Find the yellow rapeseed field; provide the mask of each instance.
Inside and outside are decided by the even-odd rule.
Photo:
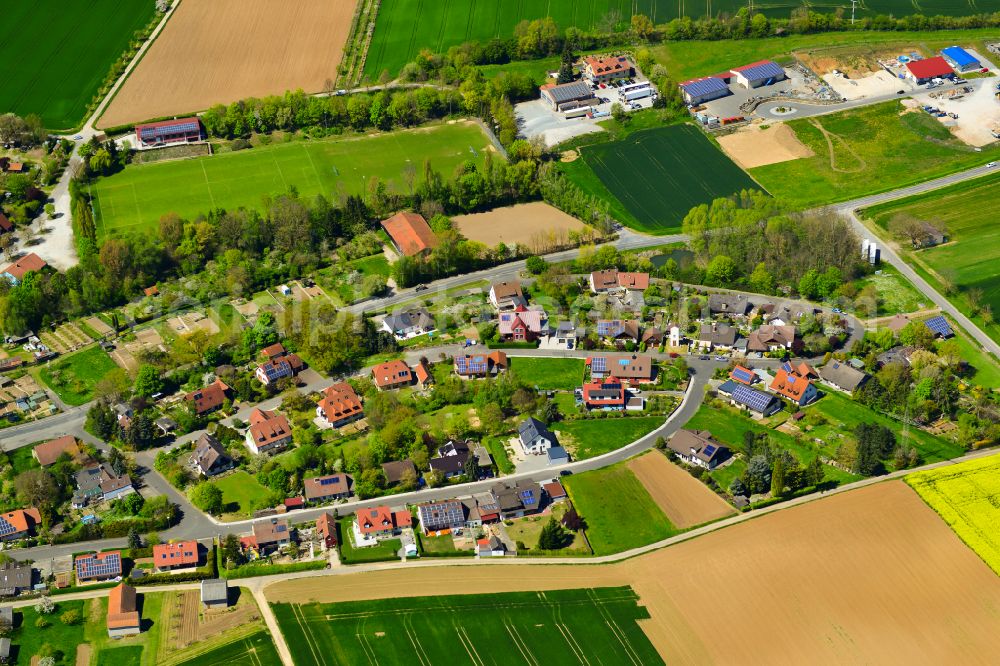
[[[996,529],[1000,521],[1000,454],[932,470],[914,473],[905,477],[906,481],[996,573],[1000,574],[1000,530]]]

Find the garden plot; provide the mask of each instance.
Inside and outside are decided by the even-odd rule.
[[[181,335],[189,335],[198,331],[203,331],[210,335],[214,335],[221,330],[217,323],[202,312],[193,312],[168,319],[167,322],[171,329]]]
[[[114,333],[114,329],[96,316],[91,316],[84,320],[84,324],[85,324],[98,334],[105,337]]]
[[[122,368],[128,372],[133,373],[138,370],[139,362],[137,357],[141,355],[143,351],[167,351],[163,338],[155,328],[147,328],[136,332],[134,341],[117,344],[115,349],[110,354],[113,360]]]
[[[58,353],[62,354],[71,352],[86,346],[93,342],[91,338],[80,330],[75,324],[69,323],[61,326],[55,330],[50,332],[43,332],[38,335],[43,343],[52,350]]]

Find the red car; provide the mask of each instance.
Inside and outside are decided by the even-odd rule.
[[[987,68],[985,67],[980,70],[980,73],[989,73],[990,70]]]

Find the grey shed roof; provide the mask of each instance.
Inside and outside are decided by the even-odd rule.
[[[546,90],[557,104],[583,98],[588,98],[594,96],[588,84],[582,81],[577,81],[569,83],[554,86]]]
[[[202,602],[215,602],[228,601],[228,582],[224,579],[209,579],[201,581],[201,598]]]

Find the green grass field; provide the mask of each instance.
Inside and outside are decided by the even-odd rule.
[[[930,305],[929,299],[917,290],[908,279],[902,276],[897,269],[887,264],[883,264],[878,273],[858,280],[856,284],[859,290],[869,285],[875,286],[878,301],[877,308],[877,316],[882,317],[902,313],[909,313],[924,309]]]
[[[155,230],[161,216],[171,212],[190,219],[213,208],[261,208],[263,197],[285,194],[293,185],[304,198],[320,194],[335,197],[337,192],[362,193],[369,178],[377,177],[404,190],[403,169],[408,163],[421,171],[425,159],[429,159],[436,170],[449,178],[457,166],[471,159],[481,161],[488,141],[476,124],[464,124],[438,125],[365,137],[294,141],[194,159],[129,166],[124,171],[99,181],[93,188],[98,232],[102,236]]]
[[[269,633],[264,629],[247,637],[216,648],[186,661],[184,666],[215,666],[221,664],[239,664],[247,666],[270,666],[282,663]]]
[[[664,423],[664,416],[639,416],[637,417],[569,420],[557,422],[551,427],[556,431],[561,443],[569,448],[575,460],[581,460],[594,457],[620,448],[648,434]]]
[[[814,151],[815,156],[751,169],[750,173],[774,196],[800,208],[807,208],[899,188],[984,164],[1000,155],[1000,147],[987,147],[979,154],[956,138],[937,120],[923,113],[899,114],[903,108],[899,101],[889,102],[810,119],[793,120],[788,123],[802,142]],[[833,149],[832,163],[830,145]]]
[[[970,547],[996,572],[1000,575],[1000,532],[996,528],[1000,518],[1000,509],[995,501],[1000,494],[1000,456],[994,455],[989,457],[965,462],[952,466],[919,472],[906,476],[905,480],[921,497],[932,508],[945,520],[965,543]]]
[[[400,538],[383,540],[374,546],[356,548],[352,545],[351,524],[355,519],[353,515],[348,515],[341,518],[338,522],[341,539],[341,561],[345,564],[355,564],[359,563],[398,560],[398,552],[402,546]]]
[[[582,359],[511,358],[511,368],[524,383],[530,386],[535,386],[542,390],[571,390],[581,385],[583,380],[584,363]]]
[[[143,646],[124,646],[102,650],[99,655],[100,663],[112,664],[115,666],[141,666],[143,651]]]
[[[1000,230],[997,226],[994,208],[997,189],[1000,184],[1000,174],[993,174],[969,181],[930,193],[866,209],[865,215],[881,228],[887,230],[891,219],[901,214],[946,227],[950,242],[940,246],[913,251],[904,249],[904,255],[926,274],[930,274],[932,280],[942,293],[947,293],[943,283],[953,284],[959,292],[949,298],[967,314],[971,314],[973,302],[980,306],[989,305],[995,316],[1000,314],[1000,271],[996,269],[1000,256]],[[1000,326],[994,324],[984,327],[993,338],[1000,340]]]
[[[45,617],[50,625],[41,629],[35,625],[40,616],[30,606],[15,610],[15,628],[10,635],[11,642],[17,654],[17,659],[10,662],[19,666],[27,666],[32,663],[32,657],[39,654],[42,647],[46,645],[50,646],[54,656],[61,655],[56,661],[57,666],[70,665],[76,663],[76,647],[84,641],[84,626],[83,622],[70,626],[64,625],[59,619],[60,615],[70,610],[75,610],[85,617],[85,602],[81,601],[57,601],[55,613]]]
[[[586,522],[586,534],[595,555],[608,555],[659,541],[679,533],[659,508],[643,485],[623,463],[613,466],[565,477],[563,483],[574,506]]]
[[[684,217],[692,207],[712,202],[716,198],[729,196],[743,189],[763,189],[692,125],[676,125],[637,132],[619,142],[597,144],[581,148],[581,157],[607,189],[637,220],[639,230],[652,233],[666,233],[678,230]]]
[[[637,622],[650,616],[631,588],[598,588],[590,589],[406,598],[323,604],[273,604],[273,609],[297,664],[315,666],[442,664],[467,663],[493,666],[585,663],[592,664],[664,664]]]
[[[58,359],[40,370],[40,378],[68,405],[81,405],[91,400],[96,384],[110,372],[118,367],[103,349],[95,345],[84,350]]]
[[[434,4],[420,0],[383,0],[366,62],[365,75],[374,80],[385,70],[393,77],[424,48],[439,53],[461,43],[511,37],[518,22],[551,16],[561,31],[573,26],[586,31],[604,24],[609,12],[617,12],[620,25],[627,24],[633,13],[646,14],[657,24],[662,24],[680,16],[698,18],[706,14],[733,14],[747,4],[739,0],[716,0],[709,5],[702,1],[654,0],[549,0],[545,2],[477,2],[473,0],[447,0]],[[937,14],[960,15],[1000,10],[1000,0],[979,0],[973,4],[951,0],[921,0],[919,5],[909,0],[867,0],[858,7],[858,16],[882,14],[904,15],[918,12],[928,16]],[[788,17],[792,9],[803,6],[799,0],[772,0],[755,6],[756,10],[775,17]],[[815,0],[808,3],[809,10],[821,12],[852,6],[842,0]],[[727,63],[731,66],[753,62],[747,57],[744,62]]]
[[[270,492],[252,476],[244,471],[238,470],[212,482],[223,492],[224,511],[228,513],[241,514],[249,514],[253,509],[254,502],[267,497]]]
[[[5,0],[0,23],[0,101],[0,113],[13,112],[19,115],[38,114],[47,128],[55,130],[67,130],[82,124],[84,113],[110,71],[113,63],[125,53],[135,32],[149,23],[154,13],[155,3],[136,0],[89,0],[85,2],[66,2],[62,0]]]

